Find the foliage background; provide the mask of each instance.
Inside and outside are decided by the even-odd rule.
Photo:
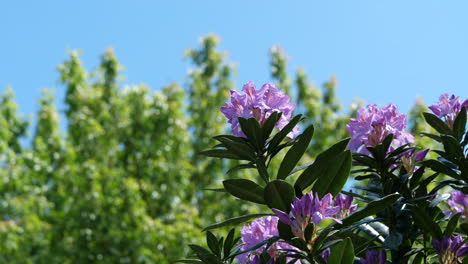
[[[198,156],[197,152],[211,147],[214,143],[210,136],[223,133],[226,129],[225,120],[218,109],[228,97],[228,90],[237,88],[234,84],[235,67],[226,54],[218,49],[219,38],[213,34],[203,38],[197,47],[186,51],[186,58],[192,65],[184,84],[172,83],[155,92],[145,84],[121,86],[121,67],[112,49],[105,50],[95,71],[88,71],[83,65],[78,51],[71,51],[68,59],[58,66],[59,80],[66,91],[64,119],[60,121],[52,91],[45,90],[39,102],[40,108],[36,115],[37,122],[31,128],[29,120],[20,114],[11,87],[4,90],[0,102],[0,151],[1,155],[0,186],[0,262],[11,263],[166,263],[188,254],[186,244],[200,241],[204,235],[199,230],[207,224],[248,212],[255,212],[255,207],[245,207],[226,201],[227,195],[221,193],[201,191],[205,188],[218,187],[220,178],[230,164]],[[311,153],[318,153],[338,139],[346,137],[345,125],[350,116],[362,102],[356,102],[346,111],[336,96],[336,80],[334,76],[321,87],[314,86],[303,68],[299,68],[293,76],[288,74],[287,57],[283,49],[276,46],[269,50],[271,79],[294,98],[298,111],[306,113],[308,123],[317,124],[316,135],[310,149]],[[415,132],[421,129],[419,119],[424,106],[416,105],[412,112],[411,129]],[[29,128],[34,131],[30,137],[27,132]]]
[[[197,152],[215,144],[209,137],[226,131],[225,122],[218,110],[227,97],[228,91],[251,79],[259,85],[270,79],[289,92],[297,106],[296,113],[304,113],[317,129],[309,153],[317,153],[346,134],[344,124],[362,102],[351,98],[357,96],[376,103],[398,103],[402,111],[408,110],[418,94],[433,102],[440,93],[448,90],[465,98],[468,79],[461,78],[468,68],[465,1],[394,1],[387,3],[363,0],[334,3],[303,0],[292,3],[264,1],[240,1],[220,5],[218,1],[166,2],[148,0],[133,4],[113,0],[68,2],[45,0],[41,1],[2,1],[0,7],[3,19],[0,27],[0,88],[6,87],[0,100],[0,263],[164,263],[187,254],[186,244],[195,243],[204,236],[199,230],[207,224],[257,209],[226,202],[226,197],[219,193],[202,191],[203,188],[219,187],[219,180],[230,164],[197,156]],[[412,133],[428,130],[421,121],[422,101],[411,110],[410,126]],[[218,32],[225,40],[210,34],[196,45],[196,38],[209,32]],[[64,49],[80,47],[85,52],[71,51],[67,56]],[[48,89],[36,100],[42,87],[56,87],[55,91]],[[274,43],[281,43],[288,53],[278,46],[267,49]],[[104,50],[109,44],[117,49]],[[128,67],[124,71],[119,59]],[[59,64],[58,74],[52,69]]]

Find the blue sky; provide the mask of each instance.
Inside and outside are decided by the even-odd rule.
[[[28,114],[37,111],[41,88],[55,88],[60,110],[64,108],[62,103],[64,88],[57,83],[58,75],[55,69],[67,56],[67,49],[81,49],[86,68],[93,69],[98,63],[98,59],[107,47],[112,46],[125,69],[123,73],[127,78],[123,83],[148,83],[154,90],[175,80],[183,85],[189,64],[182,56],[185,49],[196,46],[200,36],[215,32],[222,37],[221,49],[229,51],[231,60],[238,63],[237,86],[251,79],[259,84],[269,80],[267,51],[274,44],[280,44],[290,57],[290,71],[302,65],[316,84],[321,84],[333,73],[339,81],[338,95],[346,105],[355,97],[380,104],[392,102],[398,104],[402,111],[408,110],[418,95],[430,103],[436,101],[439,94],[446,91],[468,98],[468,1],[432,1],[428,0],[376,1],[349,0],[335,1],[260,1],[146,1],[92,0],[68,1],[0,1],[0,87],[13,86],[22,112]]]

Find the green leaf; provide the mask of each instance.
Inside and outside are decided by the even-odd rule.
[[[318,236],[316,238],[313,245],[313,252],[315,252],[320,249],[322,244],[325,240],[338,232],[337,230],[333,230],[332,226],[330,225],[323,229],[322,229]]]
[[[231,218],[227,220],[220,222],[212,224],[204,228],[202,231],[206,231],[219,228],[228,226],[237,225],[245,222],[251,220],[249,219],[257,218],[265,216],[269,216],[273,214],[267,213],[258,213],[256,214],[252,214]]]
[[[460,224],[460,229],[462,232],[463,233],[466,235],[468,235],[468,223],[464,223]]]
[[[340,179],[344,176],[340,174],[346,174],[346,178],[349,174],[349,170],[345,173],[347,165],[347,154],[341,155],[342,161],[343,169],[339,169],[335,170],[332,168],[339,167],[335,165],[335,161],[336,157],[345,152],[348,143],[350,139],[349,138],[339,142],[335,144],[331,147],[318,155],[314,163],[307,168],[302,173],[298,178],[295,184],[303,190],[312,184],[317,180],[324,177],[336,177]]]
[[[203,262],[203,263],[207,263],[222,264],[222,263],[217,256],[210,252],[206,249],[200,246],[192,244],[189,245],[189,246],[195,253]]]
[[[441,142],[441,140],[440,136],[439,136],[429,133],[422,132],[420,133],[423,137],[424,136],[428,137],[438,142]]]
[[[455,137],[458,141],[461,141],[465,132],[467,120],[467,112],[465,106],[464,106],[459,113],[456,118],[454,122],[453,128],[453,132]]]
[[[278,121],[281,117],[282,116],[282,112],[276,112],[276,111],[272,113],[264,123],[262,127],[262,132],[263,140],[266,141],[270,136],[274,128]]]
[[[241,128],[241,129],[247,137],[259,151],[262,149],[265,142],[263,138],[262,132],[258,120],[252,117],[248,119],[247,119],[240,117],[238,118]]]
[[[388,134],[384,139],[381,144],[376,145],[378,146],[373,147],[369,147],[367,148],[372,154],[376,160],[380,161],[384,160],[387,153],[394,138],[394,135],[392,134]]]
[[[298,140],[289,150],[286,154],[279,168],[277,175],[277,179],[285,179],[294,168],[301,158],[307,149],[312,138],[314,132],[314,128],[311,124],[299,137]]]
[[[207,230],[206,237],[206,241],[208,246],[214,254],[218,256],[219,257],[221,257],[221,248],[216,237],[212,232],[208,231]]]
[[[256,165],[257,169],[257,170],[259,174],[265,182],[266,183],[268,183],[270,178],[267,168],[265,164],[262,160],[257,160],[259,159],[255,160]]]
[[[415,257],[412,263],[413,264],[422,264],[424,259],[424,253],[420,252],[415,256]]]
[[[277,226],[278,232],[280,237],[285,240],[289,240],[296,236],[292,233],[291,226],[288,225],[280,221],[279,220]]]
[[[462,264],[468,264],[468,258],[466,257],[465,257],[462,262]]]
[[[329,263],[351,264],[354,263],[354,248],[351,240],[349,237],[344,240],[340,242],[333,248],[327,263]]]
[[[295,192],[293,187],[285,181],[281,180],[274,180],[266,185],[264,192],[264,199],[267,205],[271,208],[275,208],[288,213],[290,210],[290,206],[295,196]]]
[[[247,158],[244,158],[233,153],[233,152],[226,149],[210,149],[212,150],[207,150],[199,152],[198,154],[210,157],[222,158],[240,160],[244,160]]]
[[[321,197],[327,193],[331,193],[334,197],[341,191],[347,180],[350,173],[351,168],[352,164],[352,155],[350,150],[345,151],[336,156],[333,160],[329,160],[326,169],[324,168],[323,175],[319,176],[312,189],[318,193],[320,197]]]
[[[235,171],[245,169],[251,168],[255,168],[254,162],[252,162],[245,164],[241,164],[233,167],[229,169],[226,173],[227,174],[229,174]]]
[[[261,204],[265,204],[263,193],[263,188],[254,182],[250,180],[244,179],[229,179],[222,182],[225,190],[232,195],[240,199],[249,201]]]
[[[401,195],[394,193],[396,194],[391,194],[380,199],[368,203],[365,207],[360,210],[355,212],[342,220],[343,223],[337,226],[344,227],[348,226],[364,218],[369,216],[374,215],[379,212],[386,208],[388,206],[392,205],[400,196]]]
[[[179,259],[174,261],[177,263],[204,263],[200,260],[196,259]]]
[[[249,248],[242,251],[237,251],[229,256],[229,258],[234,258],[234,257],[245,253],[250,252],[259,248],[267,244],[271,245],[272,244],[279,240],[280,237],[278,236],[274,236],[257,244]]]
[[[427,161],[423,161],[422,164],[432,169],[433,171],[445,174],[454,178],[459,179],[460,177],[457,173],[450,168],[445,165],[439,161],[437,160],[425,160]]]
[[[228,234],[224,243],[223,250],[224,256],[228,256],[229,255],[231,250],[234,245],[234,241],[235,229],[231,229]]]
[[[425,112],[427,113],[423,113],[423,115],[427,123],[432,127],[438,132],[441,134],[450,135],[453,133],[446,123],[437,116],[433,114],[429,113]]]
[[[452,235],[452,234],[455,230],[457,226],[459,218],[460,220],[461,214],[461,213],[456,213],[458,214],[453,215],[449,221],[446,227],[443,235],[444,237],[448,237]]]
[[[292,175],[296,173],[309,167],[310,166],[315,162],[313,161],[309,162],[308,162],[295,168],[290,172],[288,176]]]
[[[278,146],[287,135],[297,124],[300,120],[301,120],[302,116],[300,113],[299,115],[297,115],[281,130],[274,136],[268,145],[268,153],[272,153],[274,149]]]
[[[315,226],[313,223],[309,223],[306,228],[304,232],[305,239],[307,242],[311,241],[313,234],[314,234]]]
[[[233,138],[232,137],[220,136],[216,136],[215,139],[219,141],[229,150],[233,152],[240,157],[246,160],[253,161],[255,156],[252,150],[247,143],[243,142],[239,142],[238,140],[233,140]]]
[[[445,152],[445,153],[449,155],[447,156],[452,158],[457,159],[464,156],[463,150],[457,139],[452,136],[448,135],[442,135],[441,137]]]
[[[432,219],[432,217],[427,214],[426,210],[423,209],[419,207],[414,207],[413,210],[413,217],[418,227],[419,227],[427,233],[432,234],[433,237],[437,239],[441,239],[443,236],[442,232],[439,225]]]

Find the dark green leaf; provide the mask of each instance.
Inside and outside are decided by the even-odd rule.
[[[229,169],[226,173],[229,174],[235,171],[243,169],[251,168],[255,168],[254,162],[251,162],[247,164],[241,164],[236,166]]]
[[[351,151],[348,150],[344,152],[339,154],[332,160],[330,160],[325,164],[329,165],[325,167],[324,163],[323,174],[319,176],[312,188],[312,190],[316,191],[320,197],[321,197],[327,193],[331,193],[334,197],[341,191],[347,180],[351,169],[352,162],[352,158]]]
[[[281,130],[274,136],[273,137],[268,146],[268,153],[272,153],[275,148],[280,144],[287,135],[298,123],[301,120],[302,116],[301,114],[297,115]]]
[[[292,175],[297,172],[305,169],[312,165],[315,162],[313,161],[309,162],[308,162],[302,165],[295,168],[290,172],[288,176]]]
[[[462,262],[462,264],[468,264],[468,258],[466,257],[465,257]]]
[[[202,155],[210,157],[222,158],[240,160],[244,160],[247,158],[244,158],[233,153],[233,152],[226,149],[210,149],[212,150],[207,150],[199,152],[200,155]]]
[[[313,252],[317,252],[321,248],[322,243],[328,238],[332,236],[338,232],[337,230],[333,230],[333,227],[331,226],[327,226],[327,227],[321,230],[321,231],[315,240],[314,244],[313,245]]]
[[[268,183],[270,178],[267,168],[265,164],[262,160],[256,160],[256,164],[257,170],[259,174],[266,183]]]
[[[256,119],[252,117],[248,119],[247,119],[240,117],[238,117],[241,129],[247,137],[253,144],[259,152],[262,149],[265,142],[263,139],[261,128],[259,123]]]
[[[265,204],[263,196],[263,188],[254,182],[250,180],[244,179],[228,179],[223,182],[224,189],[232,195],[240,199],[249,201],[261,204]]]
[[[258,213],[256,214],[252,214],[231,218],[227,220],[220,222],[212,224],[204,228],[202,231],[205,231],[223,227],[241,224],[254,218],[258,218],[260,217],[272,215],[273,214],[263,213]]]
[[[204,248],[197,245],[192,244],[188,246],[194,251],[198,258],[204,262],[202,263],[207,263],[222,264],[218,257]]]
[[[254,160],[254,156],[255,156],[251,148],[244,142],[240,142],[232,139],[225,136],[216,136],[214,138],[222,143],[229,150],[240,157],[244,158],[243,159],[251,161]]]
[[[439,136],[429,133],[422,132],[420,133],[423,137],[424,136],[428,137],[438,142],[441,142],[441,140],[440,136]]]
[[[292,234],[291,226],[287,225],[280,221],[278,221],[278,226],[277,224],[278,232],[280,237],[285,240],[289,240],[293,238],[294,236],[293,232]]]
[[[271,208],[275,208],[287,213],[288,213],[290,209],[290,205],[293,201],[295,194],[294,188],[286,182],[282,180],[274,180],[266,185],[264,192],[264,199],[267,205]]]
[[[413,210],[413,217],[415,221],[415,222],[418,226],[419,227],[427,233],[432,234],[433,237],[437,239],[441,239],[443,235],[441,230],[438,224],[427,214],[426,210],[423,209],[419,207],[414,207]]]
[[[220,246],[216,237],[212,232],[208,231],[207,230],[206,237],[206,241],[208,246],[213,253],[219,257],[221,257],[221,246]]]
[[[291,239],[290,242],[293,246],[303,251],[307,251],[308,250],[307,243],[301,238],[295,237]]]
[[[422,264],[424,259],[424,253],[420,252],[415,256],[415,257],[412,263],[413,264]]]
[[[235,229],[231,229],[228,234],[224,243],[223,249],[224,255],[224,256],[228,256],[229,255],[231,250],[234,245],[234,241]]]
[[[279,240],[280,237],[278,236],[274,236],[270,238],[255,245],[247,249],[240,251],[234,253],[229,256],[229,258],[233,258],[238,255],[244,254],[245,253],[250,252],[259,248],[267,244],[271,244],[270,245]]]
[[[454,134],[455,138],[459,141],[461,141],[463,136],[465,132],[467,120],[467,112],[465,106],[464,106],[459,113],[456,118],[454,122],[453,129]]]
[[[461,224],[460,225],[460,230],[464,233],[462,234],[468,235],[468,223],[463,223]]]
[[[314,131],[314,127],[311,125],[299,136],[298,140],[289,150],[286,154],[281,164],[277,175],[277,179],[285,179],[294,168],[301,158],[307,149],[312,138]]]
[[[443,237],[448,237],[452,235],[456,228],[459,220],[461,216],[461,213],[456,213],[458,214],[453,215],[449,221],[446,227],[444,232]]]
[[[334,166],[334,161],[337,156],[344,152],[350,139],[349,138],[339,142],[335,144],[331,147],[318,155],[314,163],[307,168],[302,173],[298,178],[295,184],[299,186],[303,190],[312,184],[318,179],[322,177],[326,177],[328,171],[330,167]]]
[[[435,115],[430,113],[426,113],[428,112],[424,113],[423,114],[425,119],[428,124],[441,134],[449,135],[453,134],[451,130],[445,122]]]
[[[328,263],[350,264],[354,263],[354,248],[352,242],[350,238],[346,238],[346,239],[340,242],[334,247],[333,247],[332,251],[328,260]]]
[[[205,188],[202,190],[206,191],[221,192],[226,192],[224,188]]]
[[[204,263],[200,260],[196,259],[179,259],[174,261],[177,263]]]
[[[453,136],[447,135],[442,135],[441,137],[443,145],[444,145],[444,149],[446,153],[449,157],[454,158],[456,159],[464,156],[463,151],[463,150],[457,139],[456,140]]]
[[[313,234],[314,234],[315,226],[313,223],[309,223],[306,228],[304,232],[305,239],[307,242],[311,241]]]
[[[422,164],[432,169],[433,171],[448,175],[457,179],[461,178],[460,177],[457,173],[439,161],[435,160],[425,160],[427,161],[423,161]]]
[[[342,226],[345,227],[351,225],[356,222],[368,216],[374,215],[379,212],[386,208],[387,206],[391,206],[400,196],[399,194],[391,194],[389,195],[384,197],[378,200],[373,201],[369,203],[363,208],[360,210],[355,212],[349,216],[343,219],[342,220],[343,224],[338,226]]]
[[[281,117],[282,116],[282,112],[276,112],[276,111],[272,113],[264,123],[262,127],[262,135],[265,142],[270,136],[273,130],[278,121]]]

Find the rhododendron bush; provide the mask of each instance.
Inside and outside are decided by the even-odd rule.
[[[293,114],[295,107],[287,94],[273,84],[267,82],[258,90],[253,82],[247,82],[241,92],[232,89],[229,100],[219,108],[232,128],[232,134],[214,135],[219,144],[198,154],[211,158],[243,161],[230,169],[220,188],[212,188],[205,191],[225,192],[233,197],[232,202],[259,204],[258,211],[252,214],[240,215],[205,226],[206,245],[189,244],[193,255],[177,261],[185,263],[353,263],[373,264],[394,263],[468,263],[468,243],[468,133],[466,129],[468,100],[454,95],[444,94],[423,115],[425,120],[434,130],[414,135],[407,130],[407,116],[399,112],[395,104],[380,106],[370,104],[358,110],[355,116],[350,119],[346,127],[350,137],[336,140],[335,144],[320,153],[315,153],[313,162],[304,162],[303,158],[315,133],[314,124],[307,123],[307,116]],[[434,147],[416,145],[415,138],[426,137],[434,142]],[[253,171],[256,177],[251,179],[241,177],[237,173],[244,170]],[[279,166],[272,166],[272,161],[277,161]],[[225,228],[231,228],[224,236]]]

